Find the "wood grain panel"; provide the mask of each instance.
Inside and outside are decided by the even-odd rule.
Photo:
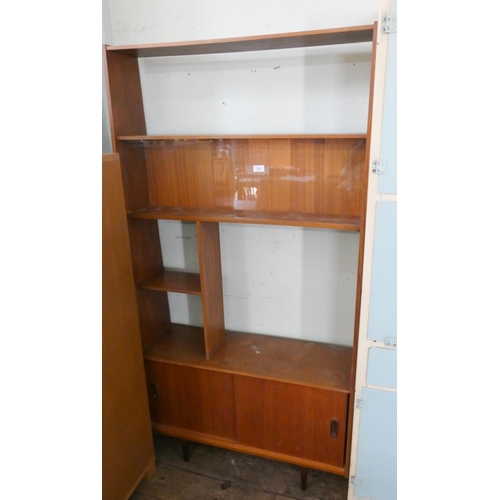
[[[362,192],[362,174],[364,170],[365,149],[366,141],[346,140],[341,141],[335,140],[327,140],[325,144],[325,154],[324,169],[320,185],[320,200],[319,213],[340,214],[355,216],[361,216],[362,211],[361,200],[367,194]]]
[[[235,139],[176,141],[148,141],[143,145],[145,149],[151,206],[218,210],[225,209],[286,214],[285,219],[300,219],[301,214],[315,214],[317,218],[325,216],[359,216],[363,185],[360,180],[364,157],[365,139],[344,138],[328,139],[273,139]]]
[[[287,175],[289,188],[288,193],[289,200],[288,207],[288,211],[294,211],[320,214],[329,212],[323,210],[319,202],[320,187],[320,183],[322,179],[325,153],[326,142],[322,140],[314,139],[309,140],[291,141],[291,164],[294,168]],[[275,195],[280,197],[280,191]]]
[[[128,143],[118,142],[117,149],[120,155],[122,167],[123,186],[125,197],[127,211],[132,211],[141,208],[150,204],[149,188],[146,164],[145,149],[136,143]]]
[[[136,293],[140,322],[140,330],[143,349],[144,349],[164,332],[170,324],[170,314],[167,294],[155,291],[142,289],[138,289]]]
[[[211,140],[212,146],[212,164],[213,174],[214,196],[214,207],[227,207],[232,208],[234,204],[236,189],[236,182],[234,168],[236,161],[236,149],[232,140],[225,139]]]
[[[234,393],[233,376],[229,374],[156,362],[146,361],[146,370],[149,387],[149,394],[151,417],[153,422],[198,432],[207,435],[220,437],[235,440],[236,436],[234,413]]]
[[[140,283],[139,287],[163,292],[183,293],[188,294],[201,295],[200,274],[162,269],[149,278]]]
[[[154,459],[154,452],[146,390],[146,382],[141,348],[138,317],[132,268],[120,167],[118,154],[103,155],[102,212],[102,406],[102,476],[103,500],[125,500],[130,491],[144,475]]]
[[[277,185],[280,177],[287,174],[291,168],[290,147],[290,141],[286,139],[274,139],[270,140],[260,139],[233,141],[234,146],[237,150],[235,170],[236,186],[235,209],[260,210],[267,210],[283,212],[287,211],[287,202],[289,195],[284,184],[281,194],[277,197]],[[254,172],[254,165],[263,165],[264,172]]]
[[[197,221],[197,228],[198,251],[199,257],[203,318],[206,358],[210,359],[224,341],[225,329],[223,302],[222,276],[221,263],[220,247],[219,224],[215,222],[201,222]]]
[[[150,202],[154,205],[197,207],[214,207],[214,177],[212,169],[212,144],[208,141],[169,141],[160,143],[150,143],[146,149],[149,185],[150,189]]]
[[[148,278],[163,270],[163,265],[157,220],[141,220],[128,217],[128,223],[135,283],[139,284]],[[142,342],[144,347],[161,334],[170,323],[170,317],[167,293],[160,293],[144,289],[138,289],[136,294],[140,320]]]
[[[347,27],[339,28],[254,36],[209,40],[165,43],[165,44],[132,45],[117,47],[108,47],[108,51],[115,51],[141,57],[171,56],[180,55],[208,54],[281,49],[366,42],[372,41],[374,28],[372,24],[363,26]]]
[[[343,393],[248,377],[235,376],[235,396],[238,442],[242,444],[289,455],[340,466],[344,465],[345,432],[348,396]],[[333,427],[336,431],[335,438],[330,434]],[[332,420],[336,422],[332,427]]]
[[[163,335],[148,347],[144,354],[145,358],[150,360],[195,367],[202,367],[206,369],[238,374],[320,388],[328,389],[348,393],[350,388],[350,364],[352,351],[351,347],[342,346],[256,334],[226,331],[224,343],[210,360],[205,360],[204,333],[202,328],[185,325],[171,324]]]
[[[137,135],[146,134],[146,128],[144,115],[142,94],[137,57],[124,53],[105,50],[110,47],[104,47],[104,68],[107,85],[111,135],[114,151],[117,151],[116,137],[124,135]]]
[[[328,215],[321,215],[292,212],[287,213],[264,211],[223,209],[218,208],[212,209],[204,209],[176,207],[151,207],[138,210],[130,214],[131,218],[146,219],[161,219],[170,220],[215,222],[263,224],[304,227],[312,227],[353,231],[359,231],[360,216]]]
[[[118,141],[134,142],[157,141],[164,141],[169,140],[182,141],[187,140],[191,141],[202,140],[217,140],[240,139],[328,139],[366,139],[366,134],[225,134],[219,135],[215,134],[207,135],[135,135],[117,136]]]
[[[129,226],[130,242],[135,281],[137,285],[163,268],[163,262],[157,221],[144,219],[144,220],[128,217]]]

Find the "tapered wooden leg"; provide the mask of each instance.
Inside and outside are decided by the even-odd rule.
[[[307,487],[307,483],[308,469],[307,467],[301,467],[301,487],[302,491],[306,491]]]
[[[186,440],[182,440],[182,444],[183,458],[185,462],[188,462],[189,460],[189,442]]]

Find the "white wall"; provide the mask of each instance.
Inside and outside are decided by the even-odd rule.
[[[205,0],[108,0],[114,41],[117,45],[217,38],[330,28],[355,25],[372,24],[377,18],[379,3],[375,0],[213,0],[209,2]]]
[[[103,88],[102,95],[103,96],[102,103],[102,153],[108,153],[112,152],[111,137],[109,125],[109,116],[107,100],[106,85],[103,70],[102,81]],[[107,45],[113,45],[113,37],[109,7],[107,0],[103,0],[102,5],[102,44]]]
[[[370,44],[351,46],[327,47],[266,52],[143,60],[140,65],[148,134],[354,133],[366,131],[370,65]],[[221,224],[221,237],[226,327],[231,329],[343,344],[351,344],[354,316],[358,235],[353,233],[283,227]],[[296,0],[243,1],[215,0],[209,3],[200,0],[172,1],[139,1],[108,0],[114,44],[156,43],[180,40],[218,38],[326,28],[374,23],[378,15],[378,2],[373,0],[353,1],[311,0],[307,2]],[[161,221],[160,227],[165,267],[197,267],[192,225]],[[201,324],[201,308],[196,298],[170,294],[172,321]]]

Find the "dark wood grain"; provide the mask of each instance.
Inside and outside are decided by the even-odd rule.
[[[158,220],[156,219],[191,221],[261,224],[304,227],[312,227],[353,231],[359,231],[360,217],[356,216],[334,216],[322,214],[284,213],[265,211],[236,210],[224,209],[199,209],[195,208],[189,209],[182,207],[150,207],[136,211],[129,214],[131,218]]]
[[[137,183],[139,187],[149,183],[149,206],[174,207],[205,209],[227,209],[260,212],[276,212],[284,215],[283,219],[290,219],[289,214],[313,214],[317,216],[361,216],[362,180],[366,138],[330,138],[286,139],[271,138],[200,140],[168,140],[124,143],[137,150],[142,145],[147,152],[146,173],[139,174],[148,180]],[[133,177],[134,164],[127,168],[128,176]],[[143,171],[142,163],[137,162],[137,170]]]
[[[139,146],[135,143],[128,143],[121,141],[116,144],[117,151],[120,155],[122,167],[123,187],[125,194],[126,207],[128,211],[137,210],[151,203],[150,199],[146,160],[145,156],[146,152],[144,148]]]
[[[216,134],[208,135],[191,135],[188,134],[184,135],[130,135],[118,136],[116,140],[125,142],[138,143],[153,141],[185,141],[208,140],[243,139],[366,139],[366,134],[264,134],[224,134],[220,135]]]
[[[150,44],[108,47],[108,52],[117,52],[138,57],[149,57],[222,53],[269,50],[354,43],[373,41],[373,25],[361,26],[277,34],[209,40],[165,43],[166,44]]]
[[[160,240],[157,222],[152,220],[143,220],[128,218],[130,239],[130,244],[134,274],[136,284],[142,283],[146,279],[163,269]],[[141,330],[141,336],[144,347],[164,331],[170,320],[168,297],[166,293],[160,293],[144,289],[137,289],[137,303],[139,311]]]
[[[152,422],[233,440],[237,439],[234,415],[234,388],[232,375],[218,372],[151,361],[146,361],[147,380],[150,385],[150,406]]]
[[[136,293],[137,301],[137,307],[139,312],[141,337],[143,349],[160,336],[171,323],[169,306],[167,294],[145,289],[137,289]]]
[[[102,321],[102,479],[103,498],[110,500],[123,500],[129,496],[131,491],[154,464],[154,453],[147,399],[135,293],[123,192],[121,184],[121,174],[118,154],[103,155],[102,172]]]
[[[197,221],[197,228],[198,252],[199,255],[200,271],[205,348],[206,358],[210,359],[224,341],[225,333],[225,328],[223,304],[222,274],[221,265],[219,226],[218,222],[201,222]]]
[[[145,353],[145,358],[150,360],[170,363],[262,378],[333,390],[348,393],[350,388],[349,384],[351,349],[350,347],[247,333],[226,331],[224,343],[210,360],[205,359],[204,333],[202,328],[175,324],[171,324],[163,335],[148,347]]]
[[[123,135],[139,135],[146,134],[146,128],[139,70],[137,58],[125,53],[107,50],[106,45],[103,49],[104,57],[104,69],[107,86],[107,93],[113,151],[117,152],[116,145],[116,137]]]
[[[129,224],[130,244],[132,255],[135,283],[139,284],[163,268],[163,264],[158,226],[158,222],[154,220],[130,218],[129,216],[128,220]]]
[[[197,295],[201,295],[200,274],[162,269],[139,284],[140,287],[152,290],[167,292],[181,293]]]
[[[344,466],[345,430],[348,395],[344,393],[249,377],[235,376],[235,396],[238,442],[250,446],[338,466]],[[332,418],[339,422],[339,433],[335,438],[329,434]]]

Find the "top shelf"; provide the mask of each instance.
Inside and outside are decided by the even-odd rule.
[[[208,40],[189,41],[154,44],[149,44],[118,46],[106,46],[107,51],[117,51],[137,57],[156,57],[227,53],[309,47],[369,42],[373,41],[375,25],[360,26],[288,33]]]

